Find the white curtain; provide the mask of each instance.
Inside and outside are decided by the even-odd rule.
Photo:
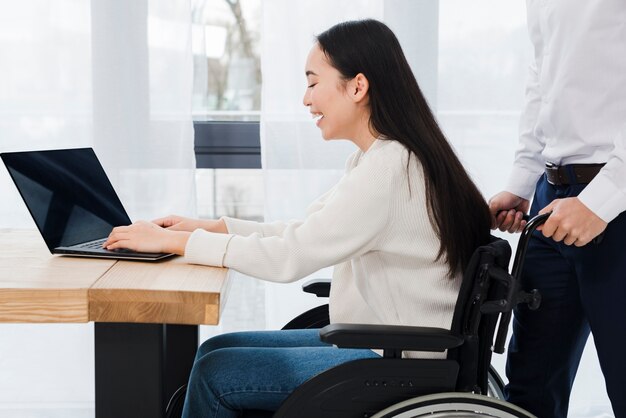
[[[512,163],[517,140],[517,126],[522,105],[526,73],[531,54],[525,21],[526,15],[524,2],[445,0],[375,0],[367,1],[335,0],[311,1],[265,0],[263,4],[262,49],[263,84],[261,134],[265,183],[266,221],[303,217],[308,203],[332,186],[342,176],[344,159],[356,148],[349,142],[325,142],[301,102],[305,87],[304,64],[315,35],[340,21],[368,17],[379,19],[388,24],[397,35],[426,97],[459,156],[487,198],[502,189]],[[610,417],[610,408],[591,339],[584,356],[572,396],[570,417]],[[312,296],[301,294],[301,282],[291,285],[265,284],[265,313],[268,328],[278,328],[287,320],[306,309],[321,303]],[[504,356],[494,356],[494,361],[504,377]],[[331,268],[317,273],[313,277],[331,277]],[[517,236],[503,235],[515,247]]]
[[[190,1],[150,0],[22,0],[17,2],[3,1],[0,5],[0,151],[65,148],[90,146],[94,148],[132,220],[147,219],[170,213],[195,215],[195,165],[191,111],[192,70]],[[44,413],[40,416],[80,417],[93,415],[93,329],[91,325],[0,325],[0,417],[34,416],[22,410],[45,409],[64,409],[62,414]],[[0,228],[35,228],[3,165],[0,169]]]

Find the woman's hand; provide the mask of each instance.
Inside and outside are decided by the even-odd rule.
[[[152,222],[157,225],[172,231],[183,231],[192,232],[198,229],[203,229],[209,232],[222,233],[228,233],[224,220],[202,220],[182,217],[175,215],[172,215],[154,220]]]
[[[152,222],[139,221],[127,226],[115,227],[102,247],[109,250],[120,249],[128,249],[140,252],[163,253],[171,253],[183,255],[190,233],[186,231],[176,231],[163,228]]]

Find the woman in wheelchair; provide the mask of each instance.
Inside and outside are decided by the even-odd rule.
[[[325,140],[349,139],[358,149],[347,159],[345,174],[334,187],[309,206],[305,219],[300,221],[261,223],[228,218],[209,222],[173,216],[114,229],[106,245],[110,249],[122,247],[140,250],[174,252],[185,256],[188,262],[230,268],[267,281],[293,282],[327,266],[335,266],[329,303],[331,323],[351,323],[424,326],[450,329],[462,273],[475,249],[489,241],[491,220],[487,204],[445,138],[423,96],[395,35],[385,24],[372,20],[342,22],[318,35],[304,66],[307,84],[303,100]],[[351,360],[380,356],[370,349],[341,349],[320,341],[317,329],[224,334],[208,340],[199,348],[190,378],[183,416],[190,417],[238,417],[241,410],[276,410],[295,388],[318,373]],[[444,353],[410,352],[408,356],[444,358]]]

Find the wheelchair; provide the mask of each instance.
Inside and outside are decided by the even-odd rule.
[[[475,250],[468,266],[465,270],[450,329],[402,326],[343,324],[329,324],[327,304],[308,311],[290,321],[283,329],[320,328],[320,340],[341,348],[365,348],[382,350],[382,357],[350,361],[316,375],[294,390],[277,411],[243,411],[242,416],[249,418],[332,418],[503,417],[534,417],[530,413],[503,400],[503,382],[490,364],[492,353],[503,353],[512,311],[520,303],[527,304],[530,309],[537,309],[542,301],[538,290],[521,291],[519,280],[528,243],[534,230],[548,218],[549,214],[537,216],[529,220],[521,235],[510,275],[508,269],[512,249],[505,240],[492,237],[491,242]],[[166,414],[168,418],[180,417],[186,388],[182,386],[169,402]],[[309,282],[303,286],[304,291],[326,298],[330,291],[330,280]],[[447,352],[445,359],[425,359],[403,358],[402,351]]]

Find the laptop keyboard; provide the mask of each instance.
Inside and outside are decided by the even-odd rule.
[[[107,238],[103,238],[105,239],[100,239],[95,241],[84,243],[74,247],[78,249],[95,250],[101,250],[113,252],[118,253],[134,253],[134,251],[128,249],[122,248],[109,250],[105,250],[102,245],[106,242]]]
[[[164,258],[174,254],[168,254],[145,252],[139,252],[125,248],[121,248],[109,250],[103,248],[102,245],[106,242],[107,238],[100,239],[75,245],[68,247],[59,247],[55,248],[55,253],[58,254],[101,256],[99,257],[113,256],[109,258],[115,258],[114,254],[120,255],[120,258],[129,259],[154,260]]]
[[[103,248],[103,244],[106,242],[107,238],[103,238],[98,240],[77,245],[78,248],[95,249],[101,249]]]

